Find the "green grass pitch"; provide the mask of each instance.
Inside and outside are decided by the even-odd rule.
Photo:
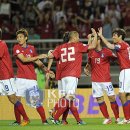
[[[122,125],[118,125],[114,123],[114,119],[113,118],[113,123],[108,125],[103,125],[102,123],[103,119],[101,118],[85,118],[87,119],[82,119],[88,124],[84,125],[77,125],[75,120],[73,119],[68,119],[69,124],[67,125],[56,125],[52,124],[48,126],[42,125],[40,120],[31,120],[30,124],[27,126],[21,127],[23,126],[12,126],[8,125],[13,121],[6,120],[6,121],[1,120],[0,123],[0,130],[129,130],[130,128],[130,124]]]

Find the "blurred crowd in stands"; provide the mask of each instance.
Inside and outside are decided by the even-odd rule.
[[[128,33],[128,37],[130,37],[130,0],[0,0],[0,27],[2,28],[3,32],[3,39],[15,39],[15,33],[19,28],[24,27],[28,28],[29,32],[29,39],[43,39],[62,38],[62,34],[66,31],[68,31],[75,30],[79,32],[81,38],[86,38],[90,31],[91,27],[95,28],[97,30],[101,25],[103,28],[103,32],[105,37],[107,38],[111,38],[113,29],[119,27],[126,29],[127,33]]]

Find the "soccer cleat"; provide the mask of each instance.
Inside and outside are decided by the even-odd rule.
[[[116,125],[117,124],[121,121],[120,118],[117,118],[115,121]]]
[[[16,121],[15,121],[12,123],[8,125],[17,126],[21,124]]]
[[[54,120],[54,124],[59,125],[62,123],[58,120]]]
[[[78,125],[86,125],[86,122],[85,122],[81,120],[82,121],[77,122]]]
[[[50,117],[54,117],[55,111],[52,109],[50,109],[49,112]]]
[[[112,120],[110,119],[106,119],[108,118],[104,119],[103,124],[111,124],[112,122]]]
[[[41,123],[44,125],[49,125],[49,124],[47,120],[44,122]]]
[[[62,120],[61,124],[63,125],[67,125],[69,123],[65,120]]]
[[[130,120],[123,119],[123,120],[117,123],[118,124],[120,125],[125,124],[130,124]]]
[[[49,119],[53,124],[55,122],[53,117],[49,117]]]
[[[23,120],[20,125],[23,126],[25,126],[29,124],[30,122],[30,120]]]

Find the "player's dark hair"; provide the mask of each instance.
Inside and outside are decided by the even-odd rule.
[[[0,39],[2,39],[2,29],[0,27]]]
[[[120,28],[115,28],[117,29],[113,30],[112,34],[117,34],[119,38],[119,36],[122,36],[122,40],[124,40],[126,36],[126,31],[125,30]]]
[[[68,31],[64,33],[63,36],[63,42],[68,42],[70,38],[70,32]]]
[[[16,37],[18,34],[23,34],[26,38],[27,36],[27,41],[28,39],[28,32],[25,28],[21,28],[23,29],[19,29],[16,33]]]

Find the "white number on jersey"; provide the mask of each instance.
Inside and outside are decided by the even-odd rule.
[[[61,54],[61,60],[62,62],[66,62],[66,61],[74,61],[75,59],[74,57],[72,58],[73,55],[75,54],[75,50],[74,47],[69,47],[69,48],[63,48],[60,50],[64,52]],[[67,56],[67,58],[64,57]],[[68,52],[69,51],[69,52]],[[67,53],[68,53],[68,54]]]
[[[95,62],[96,64],[100,64],[100,58],[95,58]]]

